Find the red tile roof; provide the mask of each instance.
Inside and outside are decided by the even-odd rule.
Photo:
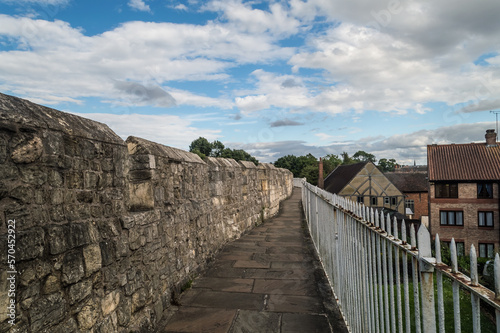
[[[495,180],[500,180],[500,146],[488,146],[484,143],[472,143],[470,144],[427,145],[428,167],[428,171],[429,181],[451,180],[460,181]]]
[[[428,192],[428,186],[427,173],[405,172],[406,173],[392,172],[383,173],[401,192],[406,193],[415,192],[413,193],[424,192]]]

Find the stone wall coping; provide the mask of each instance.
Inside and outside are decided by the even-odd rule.
[[[21,129],[31,128],[32,129],[48,129],[61,132],[69,135],[99,141],[117,144],[124,145],[124,141],[105,124],[75,115],[33,103],[27,100],[7,95],[0,93],[0,129],[5,129],[12,132],[16,132]]]
[[[259,169],[276,170],[279,168],[276,168],[273,164],[267,163],[260,163],[258,166]]]
[[[220,167],[225,167],[242,168],[242,165],[237,162],[236,160],[228,158],[216,157],[207,157],[207,162],[212,165],[214,165]]]
[[[250,169],[256,169],[257,167],[253,162],[249,161],[239,161],[239,163],[243,165],[245,168]]]
[[[126,142],[128,146],[129,152],[132,155],[142,154],[147,155],[154,155],[160,157],[166,157],[172,160],[182,162],[182,161],[187,162],[203,164],[207,164],[196,154],[179,149],[171,147],[157,143],[141,138],[133,136],[127,138]]]

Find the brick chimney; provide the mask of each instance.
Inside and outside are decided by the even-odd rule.
[[[323,162],[321,158],[320,157],[319,165],[319,169],[318,186],[319,188],[324,189],[324,185],[323,168]]]
[[[486,140],[486,145],[489,146],[493,146],[491,147],[497,146],[496,138],[496,134],[494,129],[490,129],[486,130],[485,138]]]

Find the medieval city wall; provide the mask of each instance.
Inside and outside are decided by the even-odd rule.
[[[202,271],[225,243],[236,238],[278,211],[280,202],[291,194],[294,179],[290,172],[270,165],[216,158],[201,159],[194,154],[135,137],[129,137],[125,142],[104,124],[34,104],[24,100],[0,94],[0,275],[0,332],[128,332],[152,330],[177,297],[181,287],[198,272]],[[15,313],[15,326],[8,323]],[[13,302],[16,310],[9,310]]]

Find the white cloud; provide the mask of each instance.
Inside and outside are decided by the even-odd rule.
[[[172,115],[153,115],[131,114],[124,114],[90,113],[82,114],[74,113],[80,116],[101,122],[107,125],[118,135],[124,140],[129,136],[135,136],[150,140],[165,145],[187,150],[191,142],[200,136],[207,138],[210,141],[220,138],[220,130],[210,130],[197,128],[192,125],[191,121]]]
[[[148,12],[152,12],[148,4],[147,6],[143,0],[129,0],[128,5],[130,7],[133,9],[140,11]]]
[[[225,72],[230,68],[241,64],[282,59],[291,54],[290,49],[275,47],[272,39],[264,35],[254,35],[235,33],[223,25],[212,23],[200,25],[144,22],[128,22],[114,29],[95,36],[87,36],[79,29],[71,27],[67,22],[38,20],[0,15],[0,36],[5,38],[19,49],[0,52],[0,72],[2,72],[2,88],[18,95],[55,102],[63,97],[77,100],[83,97],[96,97],[121,101],[123,97],[123,90],[116,89],[115,81],[125,81],[136,82],[145,86],[158,85],[168,91],[168,82],[179,80],[203,81],[226,80],[230,77]],[[195,105],[210,100],[192,92],[177,91],[179,102],[188,104],[192,101]],[[227,97],[218,102],[212,97],[210,105],[227,105]]]
[[[428,104],[437,102],[470,112],[497,106],[500,84],[500,20],[496,17],[500,9],[500,1],[485,1],[479,4],[464,0],[424,2],[371,0],[293,0],[286,2],[271,1],[212,0],[208,2],[189,1],[190,6],[199,6],[218,15],[216,19],[200,25],[145,22],[128,22],[98,35],[91,36],[63,21],[46,21],[0,15],[0,39],[10,47],[0,53],[1,88],[18,95],[56,103],[60,101],[79,102],[86,97],[95,97],[118,103],[129,102],[134,105],[141,105],[154,99],[139,101],[126,94],[127,89],[117,89],[116,82],[131,82],[147,87],[158,87],[175,99],[178,105],[211,106],[229,109],[235,106],[244,114],[273,108],[290,112],[326,112],[332,114],[371,111],[421,115],[432,112]],[[211,96],[172,88],[175,81],[225,81],[229,87],[220,96]],[[254,70],[251,76],[255,86],[243,90],[243,82],[235,74],[240,65],[250,65],[266,68]],[[145,0],[132,0],[128,3],[140,10],[150,10]],[[279,46],[282,39],[288,45],[306,38],[306,44],[299,48]],[[473,63],[484,54],[493,54],[479,65]],[[308,77],[302,69],[318,70]],[[185,10],[187,6],[176,3],[178,10]],[[273,74],[273,65],[281,66]],[[152,101],[152,105],[169,105]],[[292,68],[282,67],[285,61]]]
[[[174,7],[174,8],[178,10],[185,11],[189,10],[188,9],[186,5],[182,4],[179,4]]]
[[[283,4],[269,2],[269,10],[266,11],[261,9],[252,8],[252,2],[244,3],[242,1],[234,0],[225,1],[219,0],[215,0],[209,2],[204,8],[211,11],[222,12],[222,17],[228,21],[233,30],[240,31],[252,34],[258,34],[269,33],[270,35],[283,37],[296,34],[299,30],[301,26],[301,22],[291,14]]]
[[[400,164],[411,164],[415,161],[419,164],[427,164],[427,145],[436,144],[483,142],[486,129],[495,128],[495,122],[483,122],[485,123],[451,125],[429,130],[421,130],[405,134],[399,134],[391,136],[360,137],[355,140],[338,141],[323,145],[311,145],[303,141],[289,141],[244,143],[230,143],[229,146],[253,152],[254,156],[259,156],[259,160],[266,162],[273,162],[282,156],[290,154],[300,156],[310,153],[318,158],[330,154],[339,155],[343,152],[347,152],[351,155],[360,150],[374,154],[377,159],[384,158],[394,158]],[[328,140],[328,134],[318,133],[314,135]]]

